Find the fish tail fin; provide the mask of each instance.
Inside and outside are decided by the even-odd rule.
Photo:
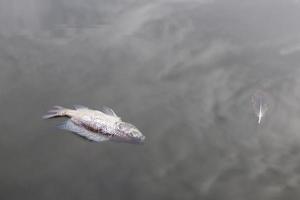
[[[44,119],[48,119],[60,117],[65,117],[66,115],[66,108],[59,106],[53,106],[53,109],[49,110],[47,114],[42,117]]]

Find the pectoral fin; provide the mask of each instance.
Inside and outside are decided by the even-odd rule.
[[[91,141],[98,142],[105,141],[109,139],[106,136],[100,135],[97,133],[92,132],[87,130],[82,127],[79,126],[72,122],[72,120],[68,120],[58,126],[57,127],[61,129],[68,130],[82,137]]]

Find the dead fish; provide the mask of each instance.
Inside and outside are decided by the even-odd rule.
[[[268,102],[268,96],[265,92],[258,90],[260,91],[256,91],[252,96],[252,103],[254,111],[258,118],[258,124],[260,124],[269,107]]]
[[[112,141],[132,143],[143,143],[146,137],[133,125],[129,123],[122,121],[111,108],[104,107],[102,111],[94,110],[88,108],[84,106],[78,105],[74,105],[74,109],[69,109],[59,106],[54,106],[52,110],[49,110],[47,114],[43,116],[43,119],[47,119],[61,117],[65,117],[69,119],[57,127],[59,128],[70,131],[88,140],[96,142],[108,141]]]

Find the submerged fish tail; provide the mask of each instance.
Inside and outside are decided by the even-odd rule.
[[[47,114],[42,117],[43,119],[47,119],[61,117],[66,117],[67,115],[66,111],[67,109],[63,107],[59,106],[54,106],[53,109],[49,110],[48,113],[49,114]]]

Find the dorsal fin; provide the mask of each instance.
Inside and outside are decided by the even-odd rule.
[[[105,106],[103,106],[103,109],[102,109],[104,113],[110,115],[111,116],[118,117],[116,113],[110,108]]]
[[[76,105],[78,104],[72,106],[77,110],[82,109],[88,109],[88,107],[81,105]]]

